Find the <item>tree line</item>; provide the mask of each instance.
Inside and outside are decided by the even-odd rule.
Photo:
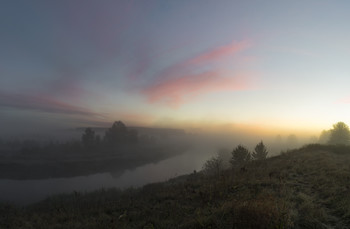
[[[116,147],[121,145],[138,143],[139,139],[138,134],[136,130],[129,130],[126,126],[122,121],[117,121],[113,123],[112,127],[106,130],[106,131],[103,138],[101,140],[101,137],[95,133],[95,131],[91,128],[86,128],[83,134],[82,133],[81,141],[83,145],[86,149],[92,149],[102,145],[109,147]]]
[[[266,147],[263,142],[264,141],[260,141],[255,147],[253,152],[251,152],[244,146],[240,144],[230,152],[231,156],[229,160],[230,165],[232,168],[236,168],[240,166],[242,166],[246,163],[253,160],[258,161],[263,161],[267,158],[268,152],[267,148]],[[214,156],[208,160],[207,160],[203,166],[203,172],[207,174],[217,174],[226,167],[225,164],[225,159],[223,155],[224,154],[223,152],[219,152],[216,156]]]
[[[14,156],[20,154],[37,156],[46,155],[44,156],[53,155],[58,155],[79,153],[92,152],[116,152],[116,149],[122,147],[126,147],[140,143],[150,144],[154,144],[154,139],[148,136],[143,136],[139,137],[137,130],[130,129],[121,121],[115,121],[111,127],[107,129],[102,137],[95,132],[92,127],[86,128],[82,134],[80,139],[72,139],[64,142],[52,141],[46,142],[34,140],[15,140],[5,141],[0,139],[0,153],[8,153]]]
[[[246,163],[253,160],[257,161],[261,161],[265,160],[268,154],[266,147],[261,140],[255,147],[253,152],[250,152],[247,148],[242,145],[239,145],[231,151],[230,155],[229,164],[232,168],[236,168],[242,166]],[[350,131],[349,126],[342,122],[338,122],[333,125],[331,129],[322,131],[319,140],[320,143],[334,146],[341,145],[345,146],[350,145]],[[212,157],[208,160],[204,164],[202,169],[204,173],[209,174],[217,174],[223,169],[229,167],[226,165],[225,167],[225,159],[222,152],[219,152],[217,155]]]

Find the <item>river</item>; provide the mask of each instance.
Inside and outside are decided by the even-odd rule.
[[[70,193],[74,191],[81,192],[85,192],[97,190],[103,188],[110,188],[114,187],[122,189],[130,187],[139,187],[148,183],[165,181],[176,176],[191,173],[195,170],[199,171],[206,160],[213,155],[213,149],[204,148],[188,151],[182,154],[156,163],[152,163],[141,166],[131,170],[126,170],[121,174],[117,175],[113,175],[109,173],[103,173],[86,176],[82,176],[69,178],[59,178],[35,180],[18,180],[0,179],[0,202],[7,202],[22,205],[34,203],[44,199],[52,195],[64,193]]]

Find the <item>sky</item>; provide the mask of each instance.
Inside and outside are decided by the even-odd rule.
[[[79,0],[45,1],[3,0],[0,9],[0,123],[3,131],[11,134],[88,126],[110,126],[113,121],[121,120],[128,125],[181,128],[192,130],[226,130],[269,131],[274,134],[284,131],[292,133],[304,132],[317,133],[339,121],[350,124],[350,26],[349,1],[310,0],[306,1],[256,1],[158,0],[139,1]]]

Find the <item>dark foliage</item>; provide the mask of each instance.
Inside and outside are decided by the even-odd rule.
[[[138,141],[138,136],[136,131],[132,131],[128,130],[124,123],[120,121],[117,121],[113,123],[112,127],[107,130],[104,137],[104,141],[107,145],[112,146],[117,146],[123,144],[133,143],[137,143]]]
[[[82,143],[85,148],[90,149],[91,149],[95,147],[99,144],[99,136],[97,136],[95,135],[95,131],[90,128],[86,128],[82,136]]]
[[[232,151],[232,155],[231,164],[234,166],[238,166],[243,164],[251,160],[251,155],[248,149],[241,145],[239,145]]]
[[[256,160],[265,160],[267,156],[268,152],[265,146],[262,141],[261,142],[257,144],[255,148],[253,153],[252,154],[252,158]]]
[[[339,122],[335,124],[334,123],[333,128],[330,132],[329,144],[333,144],[337,145],[338,144],[342,144],[346,145],[350,144],[350,131],[348,126],[343,122]]]

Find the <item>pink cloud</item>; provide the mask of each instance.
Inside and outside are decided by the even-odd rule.
[[[225,76],[220,72],[214,71],[195,74],[190,74],[175,78],[162,81],[143,90],[143,93],[146,95],[149,102],[152,103],[160,102],[175,108],[182,104],[191,100],[203,94],[215,92],[220,91],[233,91],[244,90],[250,87],[247,82],[242,79],[245,77],[237,77],[233,78]]]
[[[221,91],[229,91],[244,90],[251,87],[251,84],[247,82],[248,78],[251,78],[250,74],[226,73],[220,69],[220,65],[217,65],[217,62],[222,61],[250,47],[251,46],[250,42],[246,41],[237,42],[233,40],[230,44],[215,48],[194,57],[173,64],[163,70],[154,77],[154,82],[147,86],[140,89],[141,93],[146,96],[146,99],[151,103],[160,103],[175,108],[196,98],[201,95]],[[249,62],[245,57],[240,56],[234,60],[238,63]],[[210,71],[208,68],[203,69],[204,64],[206,65],[210,65]]]
[[[13,94],[0,92],[0,106],[22,109],[34,110],[52,113],[69,114],[79,115],[86,116],[98,116],[99,114],[93,112],[87,109],[80,107],[68,104],[69,103],[62,102],[51,97],[45,96],[30,95],[20,94]]]
[[[156,79],[162,79],[166,78],[167,79],[179,77],[179,76],[189,74],[194,70],[196,70],[199,66],[197,65],[206,64],[211,64],[224,59],[246,49],[248,49],[251,45],[249,41],[244,41],[238,42],[233,40],[230,44],[215,48],[211,49],[211,50],[180,62],[175,63],[164,69],[158,74],[157,73]],[[244,61],[247,62],[247,57],[241,57],[236,61],[240,62]],[[253,56],[248,58],[253,59]]]
[[[242,51],[247,49],[251,46],[251,42],[247,40],[237,42],[239,41],[233,41],[229,44],[211,49],[208,51],[195,56],[173,64],[164,69],[157,74],[156,78],[168,78],[175,77],[180,75],[185,74],[202,64],[211,64],[237,54]],[[155,55],[150,55],[146,52],[142,52],[137,56],[147,57],[140,61],[135,65],[130,73],[129,72],[128,78],[135,80],[136,76],[140,76],[144,74],[148,69],[153,59],[158,58],[163,55],[172,52],[177,49],[187,47],[193,43],[189,42],[172,47],[165,51],[161,54]],[[240,61],[248,62],[248,57],[241,58],[240,57]],[[249,57],[249,60],[253,60],[254,57]]]
[[[245,50],[251,46],[250,42],[246,41],[236,42],[238,41],[234,41],[230,43],[230,44],[216,48],[191,59],[186,63],[191,64],[201,64],[220,60],[227,57],[235,54],[241,51]]]

